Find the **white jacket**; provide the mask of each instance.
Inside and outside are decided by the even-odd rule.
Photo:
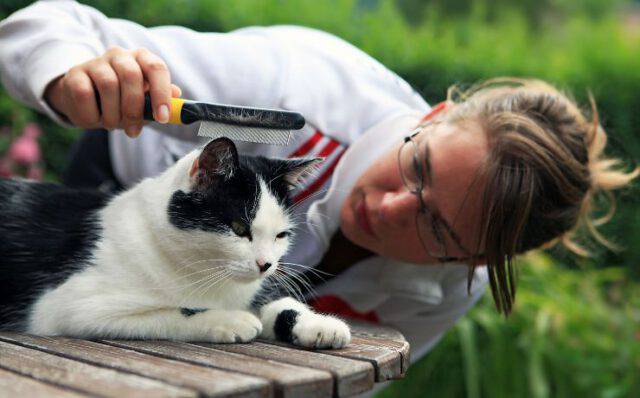
[[[70,1],[41,1],[15,13],[0,23],[0,74],[4,85],[11,94],[29,106],[46,114],[61,125],[66,124],[42,99],[47,84],[76,65],[102,55],[110,46],[117,45],[129,49],[144,47],[162,58],[168,66],[174,83],[182,88],[184,98],[213,102],[294,110],[306,116],[307,124],[288,147],[238,143],[240,152],[280,157],[325,155],[327,160],[315,176],[307,180],[298,194],[310,195],[298,211],[309,222],[299,234],[293,250],[285,260],[312,266],[318,263],[327,249],[331,237],[338,229],[339,209],[356,178],[379,156],[411,129],[430,108],[409,84],[359,49],[336,37],[320,31],[294,26],[252,27],[225,33],[202,33],[175,26],[147,28],[130,21],[109,18],[92,8]],[[485,271],[477,272],[471,296],[466,293],[466,266],[457,265],[425,267],[377,257],[362,262],[321,288],[320,294],[340,295],[358,311],[375,311],[380,319],[398,326],[421,353],[433,345],[439,336],[481,296],[486,282]],[[145,126],[140,137],[131,140],[118,129],[110,133],[110,153],[115,174],[124,185],[129,186],[144,178],[158,174],[201,142],[192,126],[174,126],[152,123]]]

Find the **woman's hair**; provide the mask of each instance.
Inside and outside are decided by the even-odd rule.
[[[471,120],[478,121],[488,136],[489,154],[480,173],[486,182],[481,205],[481,233],[476,244],[476,253],[483,253],[487,265],[491,289],[498,311],[509,314],[516,294],[513,261],[515,255],[539,247],[548,247],[560,242],[575,254],[588,255],[588,251],[575,241],[576,232],[583,227],[599,242],[610,248],[614,247],[595,228],[610,220],[615,210],[615,203],[611,191],[626,186],[640,171],[637,167],[629,173],[624,171],[620,160],[605,157],[603,153],[608,137],[600,124],[595,102],[590,94],[590,117],[585,116],[572,99],[546,83],[538,80],[507,78],[491,79],[463,92],[454,86],[448,91],[448,101],[454,103],[445,116],[448,122]],[[605,195],[609,200],[609,211],[603,216],[596,219],[594,213],[594,196]]]

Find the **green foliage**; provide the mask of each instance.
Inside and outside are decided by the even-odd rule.
[[[619,9],[622,0],[611,1],[595,0],[576,2],[565,0],[524,1],[515,3],[504,0],[473,1],[469,0],[413,2],[381,0],[337,0],[329,2],[319,2],[308,0],[248,0],[228,2],[213,0],[163,0],[132,2],[117,0],[88,0],[87,4],[94,6],[111,16],[127,18],[146,25],[177,24],[207,31],[227,31],[250,25],[299,24],[326,30],[346,39],[376,58],[410,82],[430,103],[441,100],[452,83],[471,84],[479,80],[497,76],[533,76],[547,80],[573,93],[580,103],[586,104],[587,90],[591,90],[597,100],[605,127],[610,133],[611,153],[628,159],[640,157],[640,139],[633,128],[640,124],[640,97],[635,93],[640,92],[640,29],[634,30],[624,24]],[[593,263],[633,265],[640,257],[640,245],[632,244],[640,238],[640,222],[619,222],[625,220],[640,220],[640,197],[638,190],[625,192],[619,199],[626,205],[621,206],[614,221],[603,228],[604,233],[628,249],[620,253],[611,253],[595,246],[598,255]],[[64,165],[59,156],[46,152],[48,170],[59,173]],[[407,22],[407,13],[420,14],[419,24]],[[545,10],[540,16],[529,11],[535,7]],[[565,256],[564,261],[577,268],[575,261]],[[12,10],[2,5],[0,12],[6,14]],[[3,115],[0,125],[10,123]],[[67,143],[66,137],[55,141],[61,144]],[[15,105],[16,112],[25,112]],[[57,143],[51,148],[62,149]],[[6,97],[0,90],[0,99]]]
[[[557,266],[557,262],[547,255],[535,254],[524,260],[521,268],[520,283],[525,287],[519,291],[515,312],[506,320],[496,313],[489,295],[452,329],[426,358],[411,367],[407,379],[393,384],[376,398],[431,396],[438,397],[560,397],[640,397],[640,380],[637,376],[640,365],[640,336],[638,326],[640,322],[640,283],[628,280],[624,268],[573,270]]]
[[[167,24],[182,25],[203,31],[227,31],[250,25],[297,24],[326,30],[353,43],[405,78],[431,103],[442,100],[451,83],[471,84],[482,79],[499,76],[529,76],[541,78],[573,93],[578,102],[585,106],[588,90],[592,91],[597,101],[603,123],[610,136],[610,154],[628,159],[640,160],[640,138],[635,130],[640,123],[640,27],[630,23],[619,7],[628,5],[625,0],[530,0],[515,2],[507,0],[396,0],[337,0],[329,2],[306,0],[157,0],[153,1],[91,0],[85,2],[112,16],[130,19],[148,26]],[[637,281],[640,247],[640,193],[636,187],[618,195],[619,207],[615,219],[602,229],[605,235],[627,248],[618,254],[595,247],[596,256],[589,260],[574,259],[562,251],[552,251],[554,263],[545,255],[536,255],[523,264],[515,313],[506,321],[496,314],[489,297],[462,320],[424,360],[413,366],[406,381],[398,382],[380,396],[491,397],[599,396],[604,397],[640,396],[638,375],[640,368],[640,285]],[[46,131],[43,144],[48,177],[53,179],[64,169],[66,152],[78,131],[61,129],[39,117]],[[0,90],[0,154],[6,147],[9,134],[18,134],[25,124],[37,117]],[[0,17],[26,5],[28,1],[16,0],[0,4]]]

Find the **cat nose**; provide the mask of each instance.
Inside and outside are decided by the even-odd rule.
[[[272,264],[267,262],[261,261],[256,261],[256,263],[261,273],[265,272],[270,268]]]

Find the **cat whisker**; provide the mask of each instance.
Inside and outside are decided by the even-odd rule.
[[[163,290],[169,290],[180,291],[190,287],[198,284],[203,283],[211,278],[221,274],[221,272],[214,272],[209,274],[208,274],[201,278],[191,282],[184,285],[182,285],[170,287],[167,286],[163,287],[154,288],[154,290],[162,289]]]
[[[306,291],[306,295],[310,295],[314,297],[317,296],[315,289],[312,285],[311,283],[305,275],[297,273],[292,273],[287,275],[290,277],[292,281],[296,282],[303,287]]]
[[[176,265],[177,266],[176,271],[180,271],[185,268],[204,262],[217,262],[232,261],[227,259],[210,258],[206,258],[202,259],[201,257],[201,259],[194,261],[191,260],[193,259],[188,259]]]
[[[200,296],[207,294],[217,285],[222,284],[218,287],[221,289],[231,277],[231,272],[229,272],[218,278],[216,279],[207,284],[207,285],[201,293]]]
[[[324,274],[324,275],[332,277],[336,276],[337,275],[331,273],[316,269],[316,268],[309,266],[297,263],[283,262],[279,262],[279,264],[281,264],[285,266],[285,267],[292,266],[299,267],[313,273],[317,273]]]
[[[280,270],[276,270],[275,275],[277,274],[281,283],[282,283],[290,294],[299,301],[304,301],[304,296],[301,290],[294,281],[291,280],[289,276]]]
[[[201,285],[192,290],[185,298],[185,300],[187,303],[189,299],[198,292],[205,288],[206,291],[206,287],[211,281],[215,281],[225,277],[226,273],[219,273],[221,274],[216,274],[210,275],[202,280],[201,281]]]

